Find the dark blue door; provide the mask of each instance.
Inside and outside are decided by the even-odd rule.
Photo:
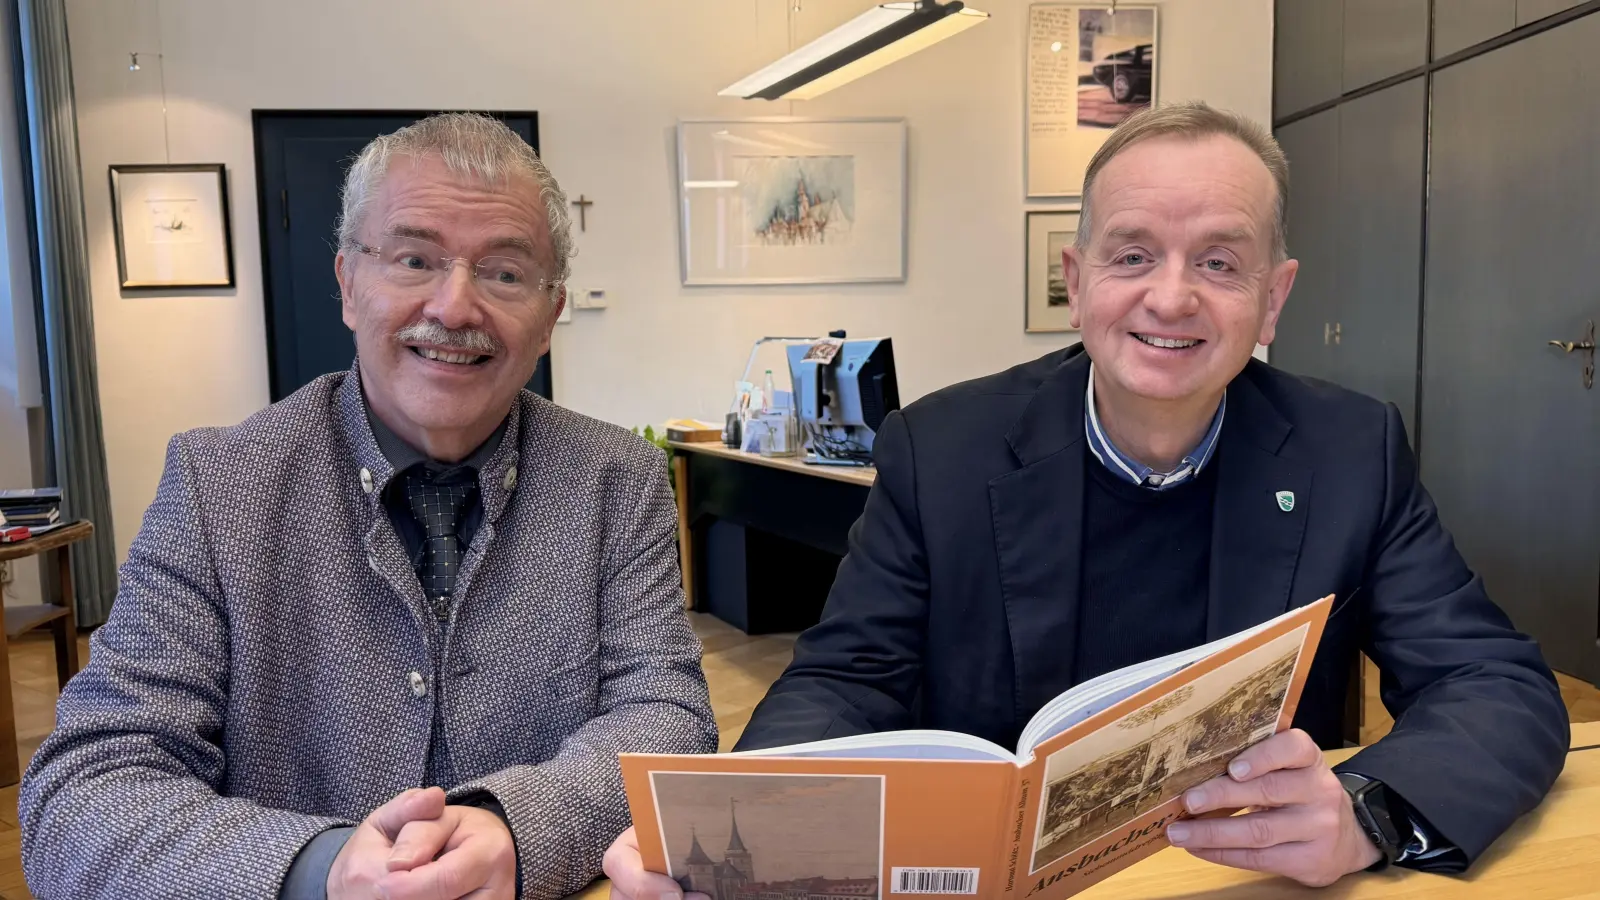
[[[271,397],[276,402],[320,375],[349,368],[354,358],[354,340],[341,318],[338,285],[333,273],[340,189],[348,166],[371,139],[408,125],[428,114],[423,112],[257,111],[254,116],[264,269]],[[538,150],[537,120],[535,113],[491,113]],[[553,399],[549,355],[544,356],[527,388]]]

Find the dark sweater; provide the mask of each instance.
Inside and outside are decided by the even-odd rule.
[[[1213,509],[1217,467],[1214,459],[1189,482],[1159,492],[1120,479],[1091,457],[1086,461],[1082,562],[1075,684],[1104,673],[1196,646],[1204,642],[1208,601]]]

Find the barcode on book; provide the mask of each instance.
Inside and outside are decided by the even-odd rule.
[[[919,868],[893,867],[892,872],[892,893],[901,894],[976,894],[979,872],[978,868]]]

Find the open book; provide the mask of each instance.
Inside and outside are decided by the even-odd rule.
[[[1076,686],[1047,703],[1026,726],[1014,750],[952,731],[897,731],[718,756],[623,754],[622,770],[645,865],[717,900],[886,900],[893,894],[1056,900],[1070,896],[1165,847],[1165,826],[1187,815],[1180,800],[1185,790],[1226,772],[1227,763],[1243,749],[1289,727],[1333,598],[1329,597],[1222,640],[1100,676]]]

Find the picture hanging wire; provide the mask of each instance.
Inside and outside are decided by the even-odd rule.
[[[160,0],[155,0],[158,50],[155,54],[158,64],[158,74],[161,97],[161,112],[162,116],[165,162],[171,165],[170,134],[168,115],[168,102],[164,68],[164,46],[161,30],[161,9]],[[140,56],[151,55],[145,51],[131,51],[129,70],[136,72],[141,71]]]
[[[795,14],[802,11],[801,4],[802,0],[793,0],[789,5],[787,16],[787,41],[786,54],[795,51]],[[788,112],[789,116],[794,116],[794,99],[789,99],[788,104]]]

